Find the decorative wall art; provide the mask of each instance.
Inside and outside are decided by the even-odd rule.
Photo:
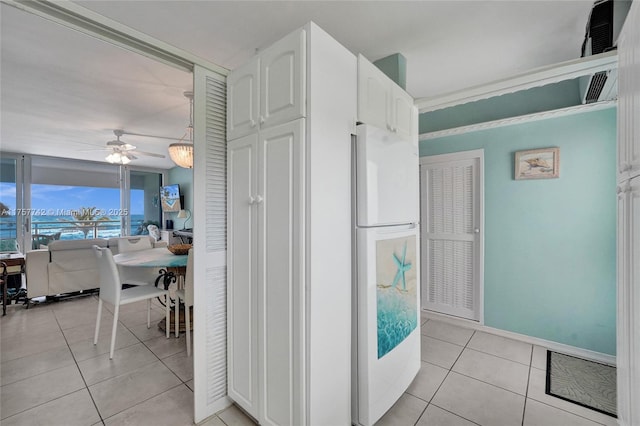
[[[416,247],[415,236],[377,241],[376,254],[377,311],[378,360],[392,350],[406,338],[417,326],[417,300]]]
[[[559,162],[560,158],[559,147],[521,151],[515,153],[515,180],[534,179],[538,179],[559,178]]]

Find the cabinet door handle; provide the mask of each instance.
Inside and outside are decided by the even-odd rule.
[[[259,118],[260,124],[264,124],[266,120],[265,120],[264,116],[260,116],[260,120]]]
[[[480,229],[479,228],[475,228],[474,231],[474,233],[478,234],[480,233]]]
[[[389,124],[387,122],[387,126],[386,126],[389,131],[393,131],[393,127]]]
[[[254,197],[250,196],[249,197],[248,203],[251,205],[253,205],[256,201]]]
[[[263,202],[263,196],[262,198],[259,194],[258,197],[257,195],[255,201],[258,205],[259,204]]]
[[[250,125],[252,128],[256,126],[256,121],[252,119],[250,121]]]

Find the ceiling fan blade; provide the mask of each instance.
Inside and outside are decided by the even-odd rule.
[[[78,152],[88,152],[105,151],[112,151],[112,149],[110,148],[96,148],[94,149],[90,149],[78,150]]]
[[[127,152],[140,155],[155,157],[158,158],[165,158],[165,155],[158,154],[149,152],[137,151],[138,150],[132,151],[134,150]]]
[[[113,141],[109,141],[105,144],[109,147],[116,147],[124,151],[135,150],[136,146],[117,140],[111,140]]]

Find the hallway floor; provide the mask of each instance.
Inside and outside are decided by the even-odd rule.
[[[146,329],[146,302],[124,306],[121,312],[114,360],[108,360],[110,330],[113,316],[108,307],[104,310],[98,346],[92,344],[97,304],[97,296],[87,296],[53,303],[36,305],[27,310],[15,305],[8,306],[7,316],[0,318],[0,422],[3,426],[18,425],[133,425],[176,426],[193,424],[193,376],[192,359],[186,356],[185,336],[166,338],[156,325],[165,315],[162,306],[154,301],[152,308],[152,327]],[[410,388],[376,425],[380,426],[475,425],[500,426],[521,425],[532,426],[617,425],[614,418],[545,394],[545,348],[433,320],[422,320],[422,368]],[[254,425],[252,421],[233,405],[207,421],[206,426]]]
[[[615,418],[545,394],[546,366],[546,348],[479,331],[460,327],[436,320],[422,320],[422,367],[413,383],[405,393],[375,426],[443,426],[447,425],[466,426],[476,425],[497,426],[569,426],[618,425]]]

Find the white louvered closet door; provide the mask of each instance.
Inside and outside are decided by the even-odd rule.
[[[193,317],[194,343],[194,419],[196,424],[230,404],[227,397],[226,296],[226,84],[224,78],[199,66],[194,66],[194,156],[193,197],[194,251],[194,313]]]
[[[460,160],[456,154],[423,158],[421,168],[422,273],[422,308],[474,320],[480,320],[481,267],[480,262],[481,251],[480,158],[464,158],[464,152]]]

